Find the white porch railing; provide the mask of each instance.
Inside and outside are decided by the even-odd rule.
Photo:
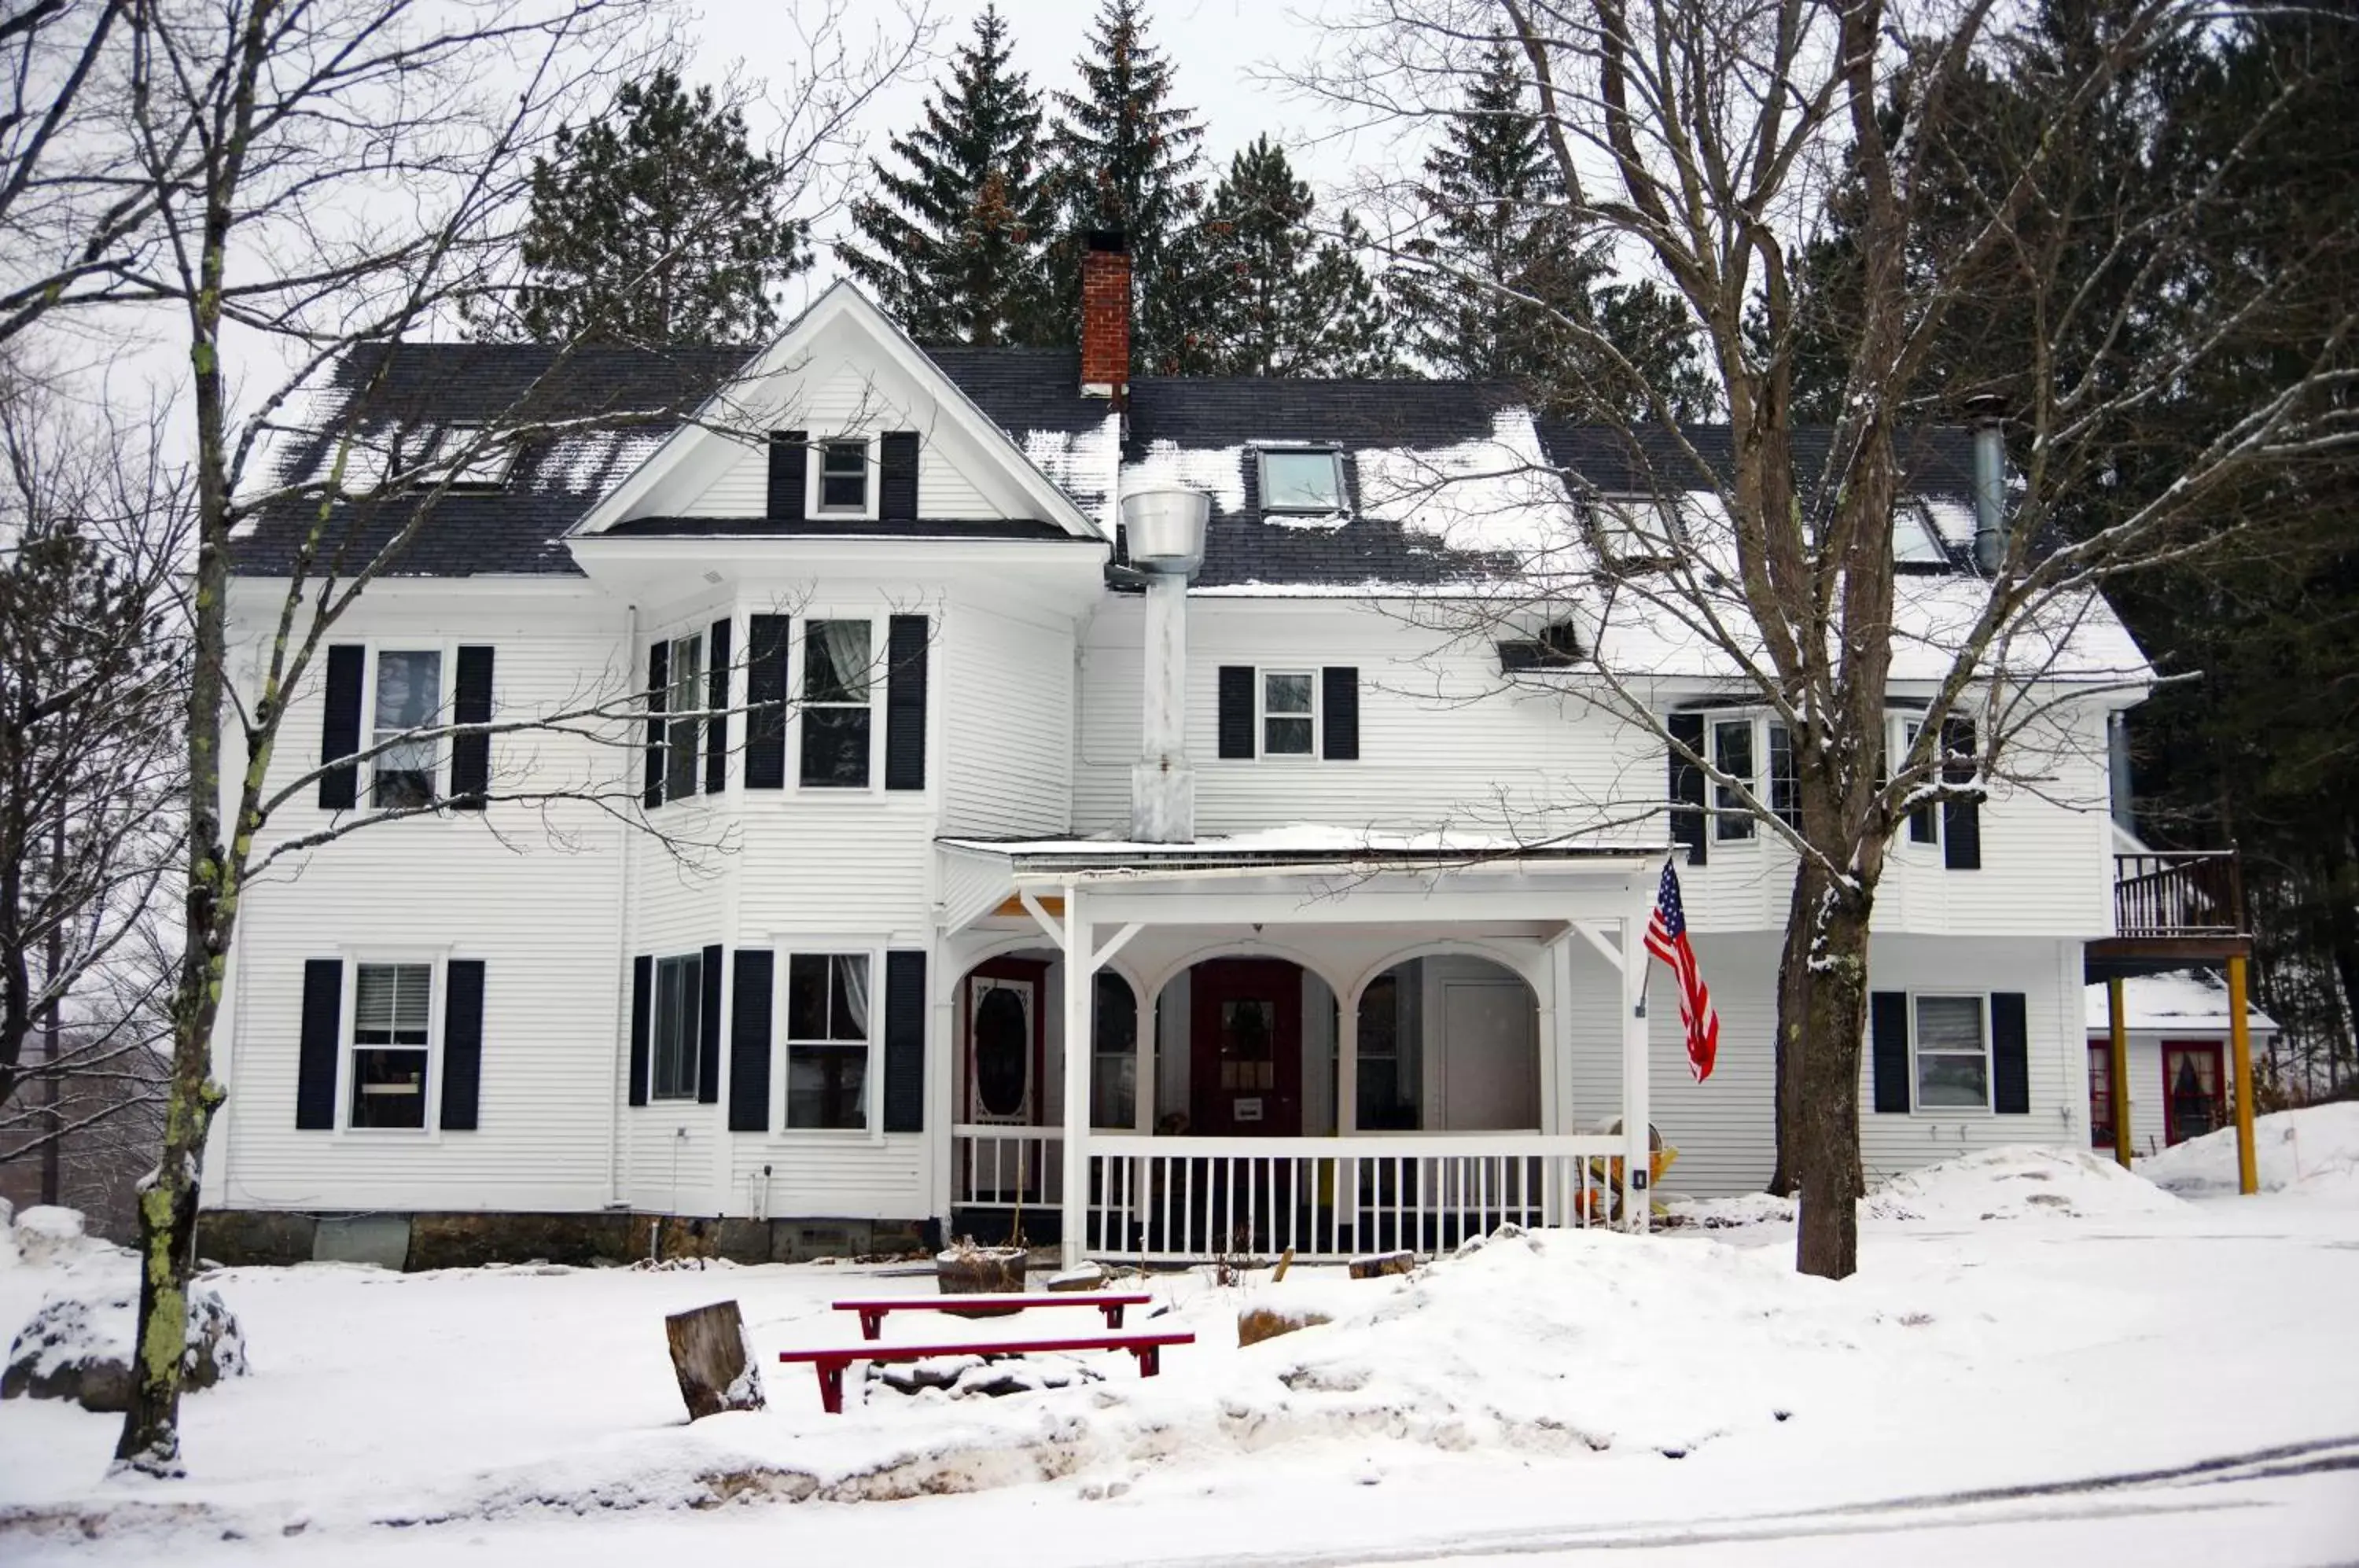
[[[952,1207],[1049,1213],[1061,1202],[1063,1129],[1060,1127],[1034,1127],[986,1124],[959,1124],[953,1127],[951,1196]]]
[[[1093,1258],[1150,1261],[1193,1261],[1224,1256],[1277,1257],[1289,1249],[1300,1259],[1330,1259],[1379,1252],[1442,1250],[1509,1222],[1530,1227],[1589,1225],[1609,1217],[1608,1177],[1628,1148],[1621,1137],[1502,1134],[1219,1138],[1091,1135],[1086,1141],[1088,1189],[1082,1251]]]

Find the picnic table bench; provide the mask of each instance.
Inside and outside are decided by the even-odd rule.
[[[905,1296],[838,1300],[832,1304],[835,1311],[858,1312],[864,1339],[879,1340],[884,1318],[891,1312],[911,1311],[951,1312],[974,1311],[995,1315],[1023,1309],[1086,1306],[1100,1308],[1109,1331],[1123,1328],[1125,1307],[1150,1305],[1153,1298],[1147,1293],[1120,1293],[1099,1291],[1073,1291],[1039,1294],[1000,1293],[941,1296]]]
[[[1193,1344],[1193,1333],[1183,1331],[1126,1331],[1035,1339],[955,1342],[926,1345],[884,1345],[870,1341],[831,1348],[781,1351],[777,1359],[784,1364],[810,1363],[817,1374],[824,1411],[842,1414],[843,1372],[856,1361],[907,1363],[949,1356],[1013,1355],[1038,1352],[1118,1349],[1129,1352],[1138,1363],[1141,1377],[1155,1377],[1159,1369],[1159,1351],[1163,1346]]]

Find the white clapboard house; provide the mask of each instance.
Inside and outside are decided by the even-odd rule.
[[[1593,702],[1601,664],[1647,693],[1667,724],[1775,800],[1784,732],[1737,699],[1707,651],[1582,592],[1529,601],[1500,592],[1501,564],[1538,539],[1607,553],[1683,514],[1643,446],[1549,421],[1501,387],[1446,383],[1133,377],[1124,256],[1093,250],[1081,352],[917,346],[850,286],[832,289],[756,356],[421,343],[341,366],[285,458],[290,480],[397,426],[412,452],[447,449],[520,398],[547,429],[455,473],[417,541],[337,625],[287,721],[278,776],[337,763],[270,827],[286,837],[405,801],[446,807],[355,833],[250,891],[234,957],[218,1065],[231,1090],[204,1171],[212,1255],[330,1252],[353,1215],[409,1230],[412,1263],[646,1232],[646,1215],[714,1222],[726,1251],[903,1245],[918,1229],[1061,1241],[1068,1254],[1178,1259],[1233,1247],[1319,1256],[1447,1242],[1501,1222],[1577,1224],[1610,1208],[1595,1180],[1651,1126],[1680,1153],[1664,1187],[1715,1194],[1762,1183],[1773,1161],[1771,1014],[1791,853],[1669,760],[1661,735]],[[2139,694],[2145,662],[2100,602],[2060,636],[2044,674],[2060,738],[2038,784],[1921,813],[1901,838],[1876,907],[1863,1156],[1878,1172],[2006,1142],[2090,1142],[2083,946],[2115,935],[2108,720]],[[1975,439],[1956,430],[1919,440],[1904,533],[1894,739],[1922,708],[1947,611],[1974,595]],[[1673,846],[1723,1037],[1716,1074],[1691,1083],[1669,980],[1639,1014],[1642,927]],[[236,672],[253,670],[312,506],[273,514],[240,541]],[[410,725],[518,720],[624,689],[652,691],[663,713],[620,736],[532,731],[374,748]],[[332,537],[383,538],[416,496],[341,506]],[[712,400],[669,428],[594,429],[613,410],[698,397]]]

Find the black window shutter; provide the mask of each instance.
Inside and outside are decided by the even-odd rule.
[[[732,640],[732,620],[724,617],[712,624],[707,645],[708,672],[706,705],[712,714],[706,722],[707,750],[704,788],[707,794],[718,794],[725,790],[729,745],[729,725],[726,711],[730,705]]]
[[[669,642],[658,638],[650,645],[648,657],[647,709],[643,806],[651,810],[663,802],[666,767],[665,722],[663,715],[667,708],[669,676]]]
[[[1333,760],[1356,760],[1359,757],[1359,702],[1356,667],[1328,667],[1322,670],[1321,691],[1322,713],[1322,747],[1324,758]]]
[[[1994,993],[1990,998],[1993,1047],[1994,1110],[1998,1114],[2027,1115],[2031,1111],[2027,1051],[2027,996],[2022,993]]]
[[[703,1104],[718,1104],[721,1052],[723,948],[718,945],[703,947],[701,969],[701,1007],[697,1100]]]
[[[488,724],[491,720],[495,649],[488,646],[461,646],[456,653],[453,719],[459,725]],[[460,735],[453,739],[451,790],[455,810],[484,811],[489,785],[490,736],[485,734]]]
[[[1874,992],[1871,996],[1871,1041],[1873,1106],[1875,1113],[1908,1113],[1912,1101],[1909,1076],[1908,996],[1902,992]]]
[[[1667,747],[1669,765],[1669,828],[1672,844],[1688,847],[1690,865],[1700,866],[1707,862],[1706,778],[1703,769],[1674,748]],[[1668,716],[1665,726],[1671,740],[1695,755],[1701,757],[1705,744],[1705,716],[1701,713],[1674,713]]]
[[[766,949],[740,949],[734,959],[728,1128],[734,1132],[766,1132],[769,1128],[770,1077],[773,1000],[774,954]]]
[[[365,651],[360,645],[330,645],[327,656],[321,761],[324,766],[352,756],[360,749]],[[323,773],[319,779],[318,804],[323,810],[344,810],[356,806],[358,794],[358,766],[347,765]]]
[[[805,515],[806,472],[808,460],[807,432],[802,430],[772,431],[769,449],[766,517],[775,520],[801,521]]]
[[[1979,800],[1951,799],[1943,802],[1944,866],[1950,869],[1980,869],[1982,862],[1979,831]],[[1971,719],[1953,717],[1945,720],[1941,728],[1944,755],[1957,759],[1944,761],[1942,774],[1945,783],[1970,784],[1975,777],[1975,726]]]
[[[894,950],[886,953],[884,1061],[883,1131],[889,1133],[912,1133],[924,1131],[925,1041],[927,1023],[926,954],[923,950]]]
[[[650,1019],[653,987],[653,958],[645,955],[634,958],[631,1001],[628,1104],[639,1107],[647,1105],[650,1059]]]
[[[888,618],[885,787],[888,789],[923,789],[926,782],[926,730],[927,724],[929,617],[900,614]]]
[[[341,1026],[341,985],[343,965],[342,959],[313,959],[305,962],[299,1051],[296,1120],[298,1130],[330,1130],[334,1127],[334,1106]]]
[[[1250,759],[1256,756],[1255,725],[1254,667],[1221,666],[1218,671],[1218,757],[1226,759]]]
[[[749,709],[745,768],[746,789],[778,789],[785,786],[786,699],[789,616],[756,615],[750,617],[747,655],[747,704]]]
[[[485,964],[483,961],[452,959],[447,964],[440,1127],[444,1130],[477,1130],[482,1052]]]
[[[879,443],[879,518],[889,521],[915,521],[919,518],[919,437],[917,431],[893,431],[883,434]]]

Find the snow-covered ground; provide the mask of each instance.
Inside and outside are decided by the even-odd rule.
[[[1405,1278],[1357,1282],[1311,1268],[1223,1289],[1200,1273],[1157,1279],[1159,1317],[1199,1336],[1143,1381],[1125,1356],[1084,1356],[1070,1386],[997,1399],[870,1388],[844,1417],[822,1415],[810,1372],[775,1365],[777,1349],[857,1338],[836,1295],[933,1289],[907,1270],[805,1266],[688,1271],[494,1269],[405,1276],[334,1264],[211,1276],[244,1324],[252,1372],[188,1399],[188,1480],[169,1485],[104,1478],[116,1419],[23,1399],[0,1405],[0,1559],[15,1563],[632,1563],[693,1552],[703,1568],[754,1562],[1165,1563],[1327,1564],[1603,1552],[1647,1563],[2334,1563],[2359,1550],[2359,1357],[2350,1353],[2349,1308],[2359,1291],[2359,1121],[2341,1106],[2284,1117],[2310,1172],[2259,1198],[2175,1197],[2101,1160],[2042,1150],[1992,1150],[1895,1182],[1869,1201],[1861,1275],[1837,1285],[1790,1272],[1791,1225],[1768,1201],[1693,1205],[1666,1235],[1506,1234]],[[764,1363],[770,1409],[686,1424],[663,1347],[662,1314],[725,1297],[741,1301]],[[97,1256],[26,1266],[0,1247],[0,1327],[23,1323],[49,1291],[125,1265]],[[1234,1314],[1250,1305],[1324,1313],[1333,1322],[1239,1350]],[[888,1339],[939,1335],[958,1321],[911,1313],[887,1320]]]

